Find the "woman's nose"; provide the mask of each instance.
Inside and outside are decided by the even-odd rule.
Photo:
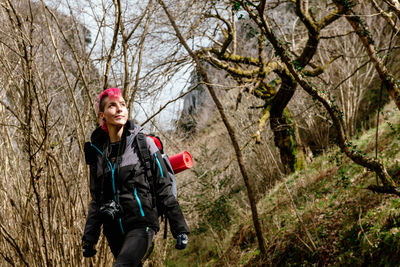
[[[117,105],[117,112],[122,112],[122,105],[118,104]]]

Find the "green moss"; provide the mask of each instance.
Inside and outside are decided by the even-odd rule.
[[[296,129],[296,125],[292,118],[292,116],[288,108],[284,108],[283,115],[288,125],[292,126],[288,129],[288,133],[285,137],[283,141],[284,142],[284,146],[288,148],[289,152],[287,153],[290,153],[293,160],[292,164],[293,164],[292,170],[295,171],[301,170],[305,167],[305,163],[304,154],[300,151],[298,149],[298,145],[296,137],[297,130]]]

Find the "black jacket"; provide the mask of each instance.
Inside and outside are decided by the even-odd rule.
[[[189,233],[187,225],[178,203],[171,190],[172,184],[158,148],[151,138],[146,138],[148,147],[151,157],[151,166],[153,189],[150,185],[151,181],[146,176],[145,168],[140,158],[135,138],[141,130],[140,126],[134,125],[132,121],[127,121],[121,140],[119,155],[114,163],[108,158],[110,147],[108,134],[99,127],[92,133],[91,142],[85,143],[85,158],[90,167],[90,191],[92,198],[83,236],[83,240],[96,244],[99,238],[101,225],[105,228],[102,232],[106,233],[117,227],[122,234],[134,228],[149,227],[157,232],[159,228],[159,210],[163,209],[171,225],[171,231],[174,237],[182,233]],[[110,200],[114,200],[122,206],[123,214],[119,219],[112,221],[105,220],[99,212],[99,208]]]

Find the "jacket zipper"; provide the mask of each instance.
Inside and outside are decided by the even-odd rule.
[[[143,217],[145,216],[142,206],[140,199],[137,193],[136,186],[134,189],[134,194],[139,206],[140,212],[142,217]]]
[[[114,199],[116,202],[117,203],[119,204],[118,201],[116,194],[115,179],[115,168],[116,164],[112,165],[108,158],[106,158],[111,170],[112,179],[112,183]],[[122,234],[124,234],[125,233],[122,225],[122,220],[123,219],[119,218],[119,223]],[[93,146],[102,156],[103,154],[96,146],[91,143],[92,147]]]
[[[116,195],[115,178],[115,171],[116,163],[115,163],[112,165],[110,161],[107,159],[108,162],[111,168],[112,179],[112,183],[114,196],[114,199],[119,205],[118,200]],[[124,234],[124,230],[122,224],[122,220],[123,219],[119,218],[119,224],[122,234]]]

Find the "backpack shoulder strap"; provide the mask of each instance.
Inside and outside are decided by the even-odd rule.
[[[151,158],[150,153],[147,146],[146,136],[144,133],[140,132],[141,133],[138,133],[136,137],[136,141],[140,156],[139,154],[139,156],[143,163],[144,163],[146,170],[147,171],[145,172],[150,171],[150,173],[146,173],[147,175],[148,177],[152,177],[151,168],[151,164],[150,162]]]
[[[144,133],[140,132],[136,135],[135,141],[136,139],[137,146],[139,153],[139,157],[141,161],[145,168],[146,177],[148,180],[150,187],[152,195],[152,201],[153,209],[156,204],[155,197],[154,183],[153,178],[153,173],[151,167],[151,158],[149,150],[147,146],[146,136]]]

